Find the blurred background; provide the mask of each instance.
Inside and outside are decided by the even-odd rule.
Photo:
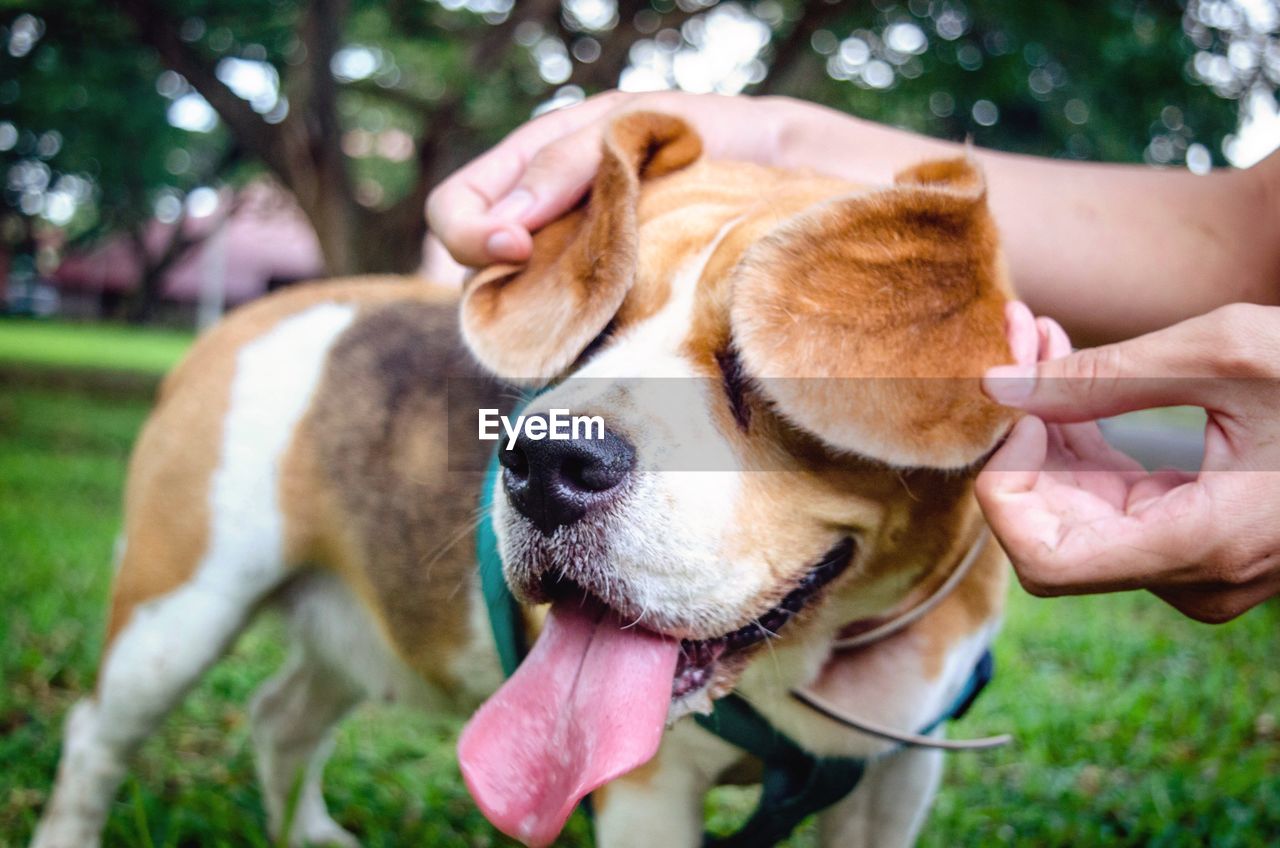
[[[1280,14],[1275,0],[1047,2],[931,0],[842,2],[645,0],[201,0],[23,0],[5,3],[0,34],[0,164],[5,180],[0,216],[0,275],[9,312],[206,325],[225,308],[299,279],[368,272],[413,272],[423,265],[423,199],[436,183],[531,115],[610,88],[791,94],[889,124],[994,148],[1062,157],[1148,163],[1203,172],[1216,165],[1247,167],[1280,143],[1275,91],[1280,78]]]
[[[852,0],[848,2],[639,0],[0,0],[0,564],[0,848],[24,845],[48,794],[66,708],[93,687],[127,455],[162,374],[181,356],[198,328],[265,292],[318,276],[446,268],[440,256],[424,256],[423,198],[444,177],[532,115],[611,88],[791,94],[909,130],[1011,151],[1183,169],[1249,166],[1280,145],[1280,4],[1274,0]],[[1017,744],[993,753],[952,755],[924,845],[1280,845],[1280,667],[1274,656],[1280,613],[1273,602],[1223,627],[1198,626],[1145,594],[1039,601],[1014,588],[996,659],[1001,673],[956,734],[1015,733]],[[282,661],[280,622],[258,624],[143,750],[108,822],[107,846],[267,845],[244,712],[251,691]],[[506,846],[470,805],[452,757],[457,718],[379,709],[359,712],[340,732],[327,786],[334,816],[368,845]],[[1170,448],[1176,460],[1198,447],[1197,418],[1174,411],[1138,441]],[[714,826],[727,829],[752,804],[749,792],[722,790],[707,805]],[[587,846],[589,826],[575,818],[561,844]],[[1190,441],[1169,435],[1177,420],[1189,424]],[[789,844],[816,845],[812,826]]]

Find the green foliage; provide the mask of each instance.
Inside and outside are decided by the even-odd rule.
[[[1199,141],[1223,164],[1222,141],[1237,125],[1237,103],[1220,97],[1188,75],[1186,68],[1197,47],[1184,32],[1182,3],[1137,1],[1028,3],[1015,0],[988,0],[966,4],[956,2],[850,3],[813,42],[831,53],[806,59],[783,88],[878,121],[950,139],[970,138],[980,146],[1039,155],[1138,163],[1154,135],[1178,129],[1183,142],[1178,163],[1187,143]],[[827,69],[839,65],[840,40],[850,35],[869,47],[872,57],[889,57],[896,73],[889,89],[833,79]],[[890,26],[903,23],[917,26],[928,37],[928,48],[921,54],[895,57],[883,38]]]
[[[954,735],[1014,732],[1016,744],[996,752],[949,755],[946,780],[923,837],[924,846],[989,845],[1265,846],[1280,838],[1280,735],[1276,727],[1280,671],[1272,656],[1280,610],[1272,603],[1228,625],[1213,628],[1192,623],[1147,594],[1037,601],[1014,589],[1006,630],[997,642],[997,678]],[[6,560],[0,645],[0,848],[24,846],[47,794],[56,763],[62,717],[72,702],[91,688],[102,633],[120,491],[129,445],[146,412],[145,403],[98,395],[8,388],[0,394],[0,534]],[[252,691],[284,658],[282,625],[269,617],[249,632],[142,751],[108,821],[106,845],[268,845],[253,770],[245,706]],[[493,832],[467,798],[453,757],[458,717],[424,715],[397,708],[365,707],[343,725],[327,775],[327,793],[334,816],[371,847],[514,845]],[[717,792],[710,812],[726,826],[751,807],[749,792]],[[577,817],[559,844],[573,848],[590,845],[587,824]],[[795,848],[817,844],[811,824],[789,842]]]
[[[41,35],[30,53],[16,57],[6,50],[0,58],[0,118],[17,127],[17,144],[0,154],[0,170],[6,173],[21,162],[39,170],[50,191],[62,184],[77,191],[76,178],[86,179],[91,193],[81,196],[68,233],[73,237],[132,227],[152,216],[158,191],[167,188],[182,194],[210,178],[227,147],[226,133],[196,134],[172,127],[165,118],[169,102],[156,91],[163,68],[153,52],[135,46],[130,26],[105,4],[78,0],[39,2],[21,4],[22,14],[37,16]],[[11,187],[4,197],[8,206],[23,210],[21,195]],[[6,44],[18,15],[8,12],[0,38]]]

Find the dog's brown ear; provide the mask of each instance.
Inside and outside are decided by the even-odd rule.
[[[639,112],[625,115],[612,123],[603,140],[602,160],[586,206],[545,227],[535,235],[532,258],[524,266],[498,265],[482,270],[465,286],[460,319],[464,338],[480,363],[501,377],[518,382],[539,384],[560,375],[609,324],[633,283],[636,267],[636,210],[641,180],[675,171],[693,162],[701,152],[701,140],[685,122],[672,116]]]
[[[983,396],[978,379],[987,367],[1011,361],[1004,331],[1003,307],[1009,295],[981,173],[972,160],[958,159],[925,163],[899,175],[892,188],[829,201],[792,218],[749,249],[735,273],[731,318],[734,341],[743,365],[784,417],[836,448],[904,467],[960,468],[972,464],[993,447],[1012,421],[1012,414]]]

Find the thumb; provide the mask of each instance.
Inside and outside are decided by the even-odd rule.
[[[1175,405],[1203,405],[1212,391],[1212,380],[1197,377],[1203,369],[1203,361],[1194,357],[1194,351],[1203,348],[1202,330],[1194,320],[1124,342],[1081,350],[1068,356],[1031,365],[1000,366],[988,370],[983,379],[983,390],[996,402],[1032,413],[1046,420],[1061,422],[1086,421],[1136,410]]]
[[[511,133],[506,139],[444,180],[429,196],[426,211],[430,228],[459,263],[478,267],[494,262],[519,262],[528,259],[532,246],[529,233],[573,207],[585,190],[598,163],[600,150],[592,148],[592,134],[580,132],[595,126],[594,137],[597,148],[603,119],[633,96],[610,91],[579,104],[542,115]],[[527,171],[537,161],[540,174],[529,175]],[[567,170],[559,169],[550,161],[559,157]],[[566,151],[582,152],[581,158]]]
[[[506,195],[495,202],[488,212],[489,219],[499,226],[494,234],[508,232],[515,226],[530,234],[571,210],[587,192],[600,165],[604,125],[596,122],[545,145],[532,156],[517,182]],[[492,249],[497,245],[489,245],[491,254],[502,255],[505,251]]]

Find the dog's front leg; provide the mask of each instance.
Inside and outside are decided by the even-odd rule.
[[[904,749],[871,762],[857,788],[849,795],[823,813],[820,818],[820,844],[826,848],[907,848],[915,843],[940,783],[943,766],[943,752],[936,750]]]
[[[740,751],[698,727],[691,718],[684,718],[666,733],[658,753],[653,760],[595,792],[592,797],[595,814],[596,844],[602,848],[651,848],[658,845],[668,848],[696,848],[701,845],[703,832],[703,799],[718,777],[742,756]]]

